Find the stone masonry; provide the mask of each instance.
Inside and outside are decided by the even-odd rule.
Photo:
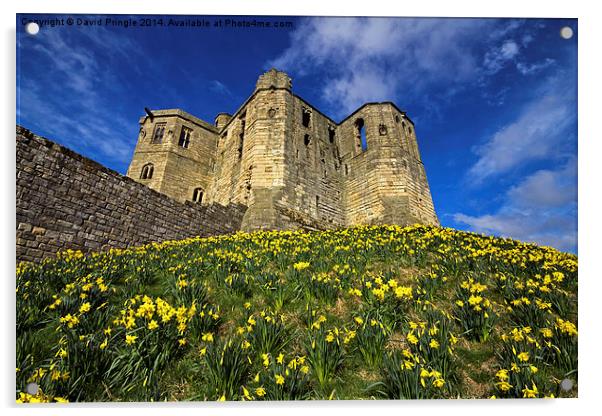
[[[272,69],[259,77],[254,91],[233,115],[220,112],[212,125],[181,110],[150,110],[140,120],[140,130],[136,147],[127,176],[180,202],[191,201],[202,204],[239,204],[247,207],[241,226],[243,230],[304,228],[309,229],[324,229],[365,224],[439,224],[434,208],[424,167],[420,157],[414,125],[407,115],[391,102],[366,103],[338,124],[292,91],[291,79],[283,72]]]
[[[126,177],[51,141],[35,135],[26,129],[16,126],[16,256],[18,261],[37,261],[54,255],[57,251],[69,249],[86,251],[96,251],[114,247],[120,248],[152,242],[229,233],[239,231],[246,207],[237,203],[231,205],[182,203]]]

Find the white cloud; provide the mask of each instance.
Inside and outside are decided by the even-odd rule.
[[[555,170],[540,170],[526,177],[518,184],[510,188],[504,196],[502,204],[496,213],[477,216],[473,216],[462,213],[456,213],[453,218],[456,222],[468,225],[472,231],[498,235],[555,247],[562,250],[569,251],[576,251],[577,239],[577,183],[576,158],[570,157],[565,166]]]
[[[484,69],[487,74],[492,75],[498,72],[502,69],[519,54],[519,46],[514,40],[507,40],[500,46],[494,46],[484,55],[483,65]]]
[[[420,101],[436,115],[438,105],[451,99],[453,95],[465,88],[488,85],[489,78],[505,67],[520,61],[521,52],[533,40],[533,35],[524,31],[525,20],[415,18],[310,18],[301,21],[298,27],[291,35],[290,45],[284,52],[267,63],[265,68],[274,67],[289,72],[295,76],[318,75],[323,78],[321,88],[322,97],[338,113],[334,115],[343,117],[365,102],[387,100],[400,96],[409,101]],[[520,69],[535,71],[541,69],[526,67],[524,63]],[[500,100],[495,99],[490,104],[499,106]]]
[[[475,49],[475,41],[495,25],[491,20],[458,19],[368,18],[312,18],[303,21],[298,29],[292,34],[290,47],[279,56],[267,63],[267,67],[274,67],[299,75],[318,73],[327,74],[323,82],[322,91],[323,97],[334,107],[340,109],[338,116],[345,115],[367,101],[390,100],[399,94],[419,97],[426,86],[443,85],[442,94],[454,88],[457,84],[476,79],[479,73],[480,57]]]
[[[232,94],[228,87],[218,80],[212,80],[209,85],[209,89],[214,92],[220,94],[222,94],[228,96],[232,96]]]
[[[547,58],[539,63],[530,64],[522,62],[516,63],[516,67],[519,72],[524,75],[529,75],[537,73],[546,68],[551,66],[555,63],[555,59]]]
[[[535,99],[528,103],[514,120],[501,128],[481,145],[473,149],[479,158],[468,172],[468,179],[473,184],[480,184],[487,179],[493,176],[505,173],[530,161],[553,157],[558,155],[563,156],[559,151],[562,145],[567,143],[574,139],[567,134],[567,127],[575,120],[576,114],[574,92],[563,87],[561,76],[551,78],[539,89]]]
[[[576,201],[577,200],[576,167],[575,159],[571,159],[564,169],[556,170],[539,170],[508,191],[508,197],[516,207],[531,209],[547,209],[561,207]]]
[[[533,35],[528,33],[523,36],[521,40],[521,45],[524,47],[528,46],[534,39],[534,37]]]
[[[534,243],[545,246],[551,246],[563,251],[577,251],[577,226],[576,215],[568,216],[557,215],[553,216],[542,215],[538,216],[526,215],[517,212],[510,214],[499,213],[492,215],[485,215],[476,217],[463,214],[454,214],[454,221],[468,225],[472,231],[517,239],[521,241]]]

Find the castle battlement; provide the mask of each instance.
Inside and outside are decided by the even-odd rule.
[[[439,224],[434,208],[424,167],[420,157],[414,125],[406,113],[390,102],[366,103],[338,123],[333,120],[293,92],[291,78],[285,73],[272,68],[259,77],[253,92],[234,114],[218,113],[213,125],[179,109],[151,110],[140,119],[140,134],[127,176],[180,202],[191,201],[203,204],[240,204],[248,207],[242,222],[243,230],[263,229],[312,228],[321,229],[351,226],[358,224]]]

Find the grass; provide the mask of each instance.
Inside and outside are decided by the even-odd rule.
[[[88,255],[69,251],[41,264],[19,264],[17,272],[17,401],[91,401],[457,398],[576,396],[578,391],[560,392],[558,382],[567,376],[577,382],[577,257],[548,248],[443,228],[420,226],[379,226],[316,232],[265,232],[183,240]],[[42,388],[36,396],[25,393],[25,385],[34,381]]]

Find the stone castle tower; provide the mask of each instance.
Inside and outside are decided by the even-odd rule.
[[[284,72],[272,69],[258,77],[255,90],[233,115],[220,112],[212,125],[179,109],[149,111],[140,120],[140,134],[127,176],[180,202],[191,201],[199,203],[240,204],[247,206],[242,225],[243,230],[296,228],[323,229],[365,224],[439,224],[434,208],[423,164],[420,157],[413,121],[392,102],[366,103],[338,124],[293,92],[291,80]]]

